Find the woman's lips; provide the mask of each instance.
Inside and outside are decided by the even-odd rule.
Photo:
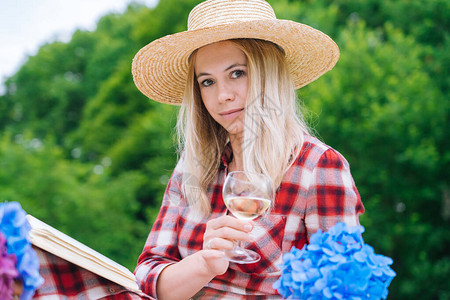
[[[241,108],[239,109],[234,109],[220,113],[218,114],[220,115],[224,118],[227,119],[231,119],[237,117],[244,109],[245,108]]]

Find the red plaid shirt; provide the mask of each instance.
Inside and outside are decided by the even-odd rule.
[[[40,267],[39,273],[44,278],[44,282],[35,293],[32,299],[55,300],[85,299],[88,300],[100,299],[105,300],[137,300],[145,299],[149,300],[154,299],[140,292],[130,291],[121,286],[80,267],[36,247],[33,247],[39,257]]]
[[[350,225],[359,225],[358,215],[363,213],[364,209],[350,172],[349,165],[343,156],[333,149],[310,136],[305,136],[305,141],[299,155],[284,177],[275,199],[275,205],[268,216],[255,219],[255,227],[252,233],[256,238],[254,242],[244,246],[258,252],[263,259],[253,264],[242,265],[231,263],[227,272],[211,280],[194,298],[211,299],[266,299],[281,298],[271,286],[279,277],[281,273],[279,266],[282,262],[282,254],[290,251],[292,246],[302,248],[308,241],[310,236],[320,228],[326,230],[338,222],[343,221]],[[143,251],[139,258],[135,274],[142,290],[147,294],[156,297],[156,284],[159,274],[165,267],[182,259],[202,249],[204,233],[207,221],[228,213],[222,198],[222,185],[227,173],[228,163],[231,157],[231,147],[224,152],[221,166],[215,181],[208,190],[211,201],[212,212],[210,216],[202,218],[193,214],[181,192],[182,166],[182,159],[178,162],[167,187],[161,209],[147,240]]]

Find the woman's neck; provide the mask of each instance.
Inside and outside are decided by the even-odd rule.
[[[243,167],[242,142],[242,136],[230,135],[230,142],[233,153],[233,158],[228,167],[229,172],[236,171],[243,171]]]

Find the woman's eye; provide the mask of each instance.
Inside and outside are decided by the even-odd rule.
[[[209,79],[207,79],[203,80],[200,84],[202,86],[207,87],[213,84],[214,83],[213,80]]]
[[[242,70],[236,70],[232,72],[231,75],[232,78],[238,78],[244,75],[246,73]]]

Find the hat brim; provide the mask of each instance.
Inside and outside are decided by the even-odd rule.
[[[186,82],[188,67],[188,58],[193,51],[205,45],[224,40],[240,38],[250,38],[268,40],[280,46],[285,51],[286,57],[293,79],[295,88],[300,88],[315,80],[334,67],[339,57],[339,49],[332,39],[322,32],[306,25],[292,21],[275,19],[227,24],[214,27],[182,32],[166,36],[152,42],[141,49],[133,59],[132,68],[133,79],[139,90],[150,99],[160,102],[177,105],[181,104]]]

